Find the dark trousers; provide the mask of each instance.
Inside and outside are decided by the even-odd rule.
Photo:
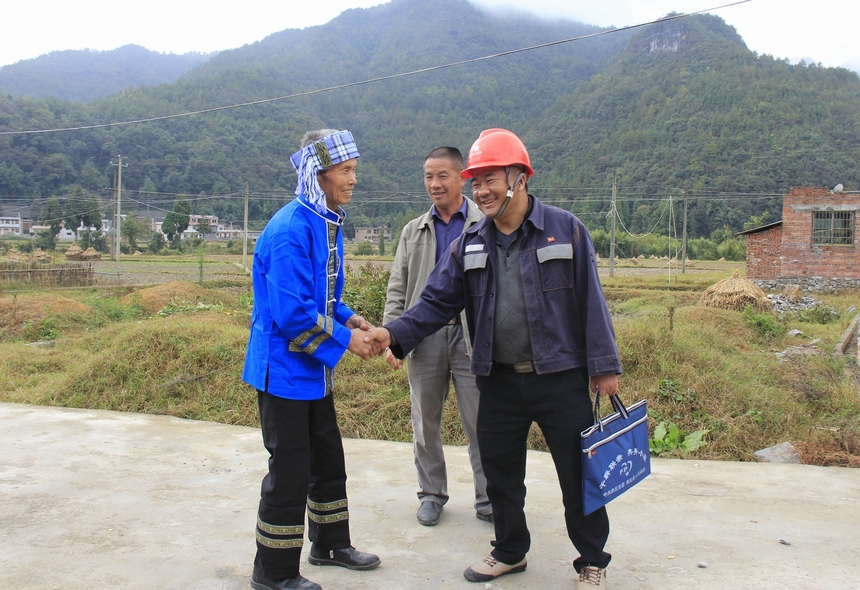
[[[304,535],[305,514],[307,509],[309,539],[324,549],[338,549],[350,546],[344,455],[341,436],[337,425],[333,396],[329,395],[322,399],[309,401],[285,399],[258,391],[258,402],[264,444],[270,455],[268,462],[269,471],[262,483],[256,533],[257,547],[255,565],[268,580],[280,580],[297,576]]]
[[[580,432],[593,424],[587,372],[578,369],[544,375],[533,373],[516,373],[513,369],[494,364],[490,376],[478,376],[476,380],[480,395],[477,429],[478,442],[484,469],[488,482],[488,495],[493,507],[496,539],[491,554],[499,561],[509,564],[517,563],[524,558],[530,547],[530,538],[524,511],[526,491],[525,482],[527,438],[531,423],[536,421],[543,433],[555,465],[562,491],[567,532],[580,556],[573,564],[577,572],[587,565],[606,567],[612,556],[603,550],[609,534],[609,522],[605,507],[583,516],[581,481],[582,457],[580,442]]]

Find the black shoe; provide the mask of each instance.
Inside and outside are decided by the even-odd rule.
[[[420,524],[427,526],[435,526],[439,521],[443,507],[440,503],[430,500],[422,502],[418,511],[417,512],[417,518]]]
[[[378,556],[373,554],[362,552],[357,550],[351,546],[347,548],[331,550],[322,550],[315,544],[313,544],[308,558],[308,562],[313,565],[325,565],[338,566],[353,570],[368,570],[377,567],[381,562]]]
[[[250,583],[251,587],[257,590],[322,590],[321,586],[299,575],[293,578],[289,578],[278,581],[269,580],[263,577],[261,572],[255,566]]]
[[[494,523],[493,513],[484,514],[479,512],[476,512],[476,518],[482,521],[488,522],[490,523]]]

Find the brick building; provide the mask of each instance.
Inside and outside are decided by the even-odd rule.
[[[747,278],[758,281],[791,280],[814,288],[815,281],[836,279],[846,286],[860,285],[860,246],[857,238],[860,231],[860,193],[836,192],[819,188],[794,188],[783,198],[783,217],[780,221],[739,233],[746,238],[746,266]]]

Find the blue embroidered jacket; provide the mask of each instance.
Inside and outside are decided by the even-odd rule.
[[[243,380],[255,388],[280,397],[303,400],[319,399],[331,392],[333,385],[333,369],[347,349],[352,332],[344,324],[355,313],[340,301],[344,285],[342,224],[343,214],[328,210],[321,215],[302,196],[277,211],[256,242],[252,271],[254,304],[243,376]]]

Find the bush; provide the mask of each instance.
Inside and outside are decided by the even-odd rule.
[[[717,251],[719,255],[727,260],[738,261],[745,260],[746,256],[745,247],[745,243],[741,240],[734,238],[728,239],[719,244]]]
[[[839,314],[827,305],[817,305],[813,307],[789,313],[784,316],[785,321],[794,321],[804,323],[827,324],[832,322],[839,318]]]
[[[751,328],[765,341],[772,341],[781,337],[786,333],[787,329],[785,325],[780,323],[776,316],[769,312],[755,312],[751,306],[747,306],[742,313],[742,317],[746,325]]]
[[[373,255],[377,253],[377,249],[372,242],[364,241],[357,245],[354,251],[355,255],[366,256]]]
[[[347,269],[343,299],[347,305],[373,325],[381,325],[386,299],[388,280],[390,276],[390,271],[372,263],[368,262],[354,271]]]

